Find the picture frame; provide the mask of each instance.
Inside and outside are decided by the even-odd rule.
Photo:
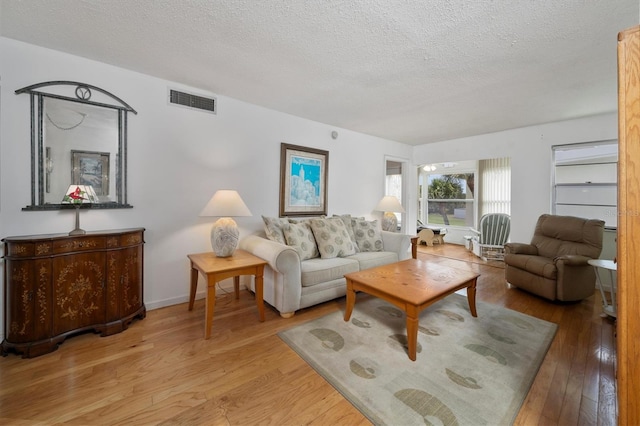
[[[287,216],[302,216],[327,215],[327,191],[329,151],[289,144],[281,143],[280,202],[280,217]]]
[[[110,157],[110,153],[89,151],[71,150],[71,169],[72,175],[71,179],[72,184],[83,185],[91,185],[97,196],[109,196]]]

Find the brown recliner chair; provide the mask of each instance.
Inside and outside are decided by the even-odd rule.
[[[505,248],[505,280],[512,285],[551,300],[576,301],[589,297],[594,293],[596,280],[594,268],[586,262],[599,257],[602,249],[604,222],[600,220],[579,218],[570,216],[559,216],[545,214],[539,217],[531,244],[515,243],[506,243]]]

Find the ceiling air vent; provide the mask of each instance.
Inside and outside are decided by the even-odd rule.
[[[215,114],[217,111],[217,99],[214,97],[206,97],[192,94],[171,89],[169,89],[169,103],[171,104],[197,109]]]

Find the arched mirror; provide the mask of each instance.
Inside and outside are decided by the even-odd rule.
[[[43,210],[64,208],[61,202],[70,185],[92,185],[100,203],[90,205],[94,208],[132,208],[127,199],[127,112],[137,113],[129,105],[114,95],[93,85],[69,81],[53,81],[36,84],[17,90],[16,94],[30,94],[31,128],[31,165],[32,177],[31,204],[22,210]]]

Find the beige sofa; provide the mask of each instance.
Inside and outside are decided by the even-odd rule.
[[[346,295],[346,285],[345,274],[399,261],[410,257],[411,236],[403,234],[377,230],[376,237],[377,244],[368,246],[363,244],[364,250],[356,248],[357,252],[353,253],[347,250],[343,253],[335,254],[335,250],[329,254],[321,250],[318,256],[307,258],[308,254],[302,253],[294,246],[268,239],[266,232],[246,237],[240,241],[240,248],[266,260],[269,264],[265,267],[264,282],[264,300],[280,312],[281,317],[288,318],[294,315],[295,311]],[[340,243],[357,245],[353,238],[343,234],[337,238]],[[327,239],[335,240],[336,236],[331,232],[326,232]],[[248,285],[255,292],[253,277]],[[287,219],[277,219],[287,228]],[[319,236],[324,235],[321,231],[315,233]],[[315,219],[304,219],[309,222]],[[369,230],[370,235],[375,231]]]

